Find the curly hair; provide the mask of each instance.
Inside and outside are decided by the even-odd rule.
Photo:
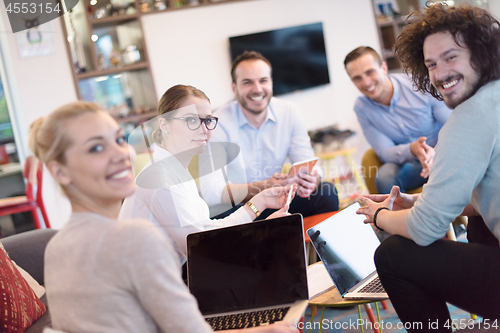
[[[465,4],[455,7],[449,7],[444,4],[440,3],[429,6],[424,13],[415,12],[408,18],[407,23],[396,42],[396,53],[404,68],[405,73],[411,74],[415,88],[424,93],[428,93],[442,101],[442,97],[432,85],[429,78],[428,70],[424,62],[423,45],[426,37],[438,32],[451,32],[457,45],[468,48],[471,54],[471,67],[477,71],[480,77],[478,84],[478,88],[489,82],[500,78],[500,23],[490,14],[485,10]]]

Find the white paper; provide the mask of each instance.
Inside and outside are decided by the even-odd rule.
[[[307,270],[308,282],[309,298],[310,300],[334,288],[335,288],[330,276],[322,263],[309,266]]]

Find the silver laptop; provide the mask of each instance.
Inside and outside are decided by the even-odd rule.
[[[303,225],[301,214],[294,214],[285,217],[201,232],[188,235],[187,242],[188,287],[198,301],[199,309],[214,330],[235,329],[265,325],[280,321],[295,324],[300,320],[308,303],[308,294]]]
[[[312,243],[341,296],[345,298],[364,299],[383,299],[388,297],[380,282],[373,259],[375,251],[380,244],[379,240],[371,226],[362,222],[367,218],[363,215],[357,215],[356,210],[360,207],[359,203],[355,203],[315,226],[306,231]]]

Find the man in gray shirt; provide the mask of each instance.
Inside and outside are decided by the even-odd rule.
[[[500,23],[485,10],[470,6],[448,7],[443,4],[434,4],[423,13],[415,14],[398,39],[396,51],[406,70],[412,72],[414,84],[417,88],[443,100],[454,111],[440,132],[433,165],[428,182],[420,196],[401,194],[396,186],[386,198],[374,196],[364,198],[367,206],[359,209],[357,213],[368,215],[366,222],[395,235],[386,239],[375,253],[375,261],[380,278],[400,318],[409,332],[451,332],[453,327],[446,302],[483,317],[484,328],[498,331],[500,315],[500,67]],[[484,220],[477,217],[469,219],[468,233],[470,243],[454,242],[442,239],[454,218],[461,214],[470,216],[480,214]]]

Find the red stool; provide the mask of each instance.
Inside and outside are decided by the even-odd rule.
[[[25,189],[25,196],[21,196],[9,198],[0,199],[0,216],[9,215],[22,212],[30,211],[32,214],[36,228],[40,230],[41,226],[38,215],[37,210],[39,208],[43,217],[46,228],[50,228],[50,224],[47,216],[42,198],[42,182],[43,166],[38,159],[33,156],[29,156],[24,163],[23,174],[27,181]],[[35,196],[34,192],[34,185],[37,189]]]

